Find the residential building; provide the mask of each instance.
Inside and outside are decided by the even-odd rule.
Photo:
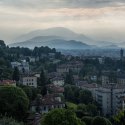
[[[61,87],[57,85],[52,84],[48,84],[50,85],[47,85],[47,88],[48,92],[54,93],[55,94],[62,95],[63,97],[64,91],[64,87]]]
[[[123,100],[125,97],[125,86],[117,84],[111,84],[110,82],[110,84],[103,86],[97,88],[96,91],[96,101],[99,103],[102,110],[102,114],[106,116],[107,115],[113,115],[117,113],[118,113],[118,111],[122,109],[124,105],[124,100]]]
[[[62,74],[70,72],[68,71],[71,70],[76,73],[79,73],[82,67],[83,67],[83,63],[79,61],[71,61],[71,62],[64,64],[58,66],[57,68],[57,72]]]
[[[36,100],[32,102],[31,106],[31,110],[32,112],[36,112],[37,107],[38,108],[40,113],[43,114],[47,113],[51,110],[57,108],[64,108],[65,107],[65,103],[62,101],[60,96],[56,94],[48,94],[45,96],[40,98],[40,102],[38,105]]]
[[[10,80],[2,80],[1,82],[0,80],[0,85],[4,85],[3,86],[5,85],[16,86],[16,81]]]
[[[64,78],[60,77],[55,77],[52,79],[51,80],[54,85],[63,86],[64,84]]]
[[[24,60],[20,62],[11,62],[11,64],[12,68],[13,68],[17,67],[21,73],[25,73],[25,74],[29,73],[30,69],[29,67],[29,63]]]
[[[22,76],[20,80],[20,84],[27,86],[33,87],[37,88],[37,77],[35,76]]]
[[[86,81],[79,81],[77,84],[78,87],[83,89],[91,91],[93,98],[96,99],[96,90],[98,87],[99,86],[95,83],[90,84]]]

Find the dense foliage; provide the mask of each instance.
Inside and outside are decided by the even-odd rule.
[[[23,123],[19,123],[13,119],[12,118],[8,118],[4,117],[5,118],[1,118],[0,121],[0,125],[23,125]]]
[[[62,109],[56,109],[51,111],[46,115],[45,115],[44,119],[43,117],[42,125],[85,125],[85,123],[84,122],[80,122],[82,121],[76,117],[75,113],[70,110]]]
[[[70,85],[66,85],[65,87],[65,91],[64,96],[65,94],[65,99],[70,102],[77,103],[83,103],[86,104],[94,102],[93,101],[92,95],[90,91],[81,89],[75,86]]]
[[[98,116],[94,118],[92,122],[92,125],[112,125],[110,121],[108,119]]]
[[[113,121],[114,119],[114,124],[117,125],[125,125],[125,111],[123,111],[119,112],[115,117],[114,115]]]
[[[28,109],[29,103],[29,101],[25,93],[21,88],[15,87],[5,86],[1,86],[0,89],[0,114],[16,118],[18,120],[24,120],[25,115]]]

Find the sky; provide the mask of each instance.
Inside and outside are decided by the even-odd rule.
[[[9,43],[13,42],[13,39],[23,34],[25,34],[31,31],[39,29],[44,29],[52,27],[65,27],[70,29],[78,33],[84,34],[96,40],[106,41],[119,42],[124,42],[125,40],[125,0],[0,0],[0,39],[2,39],[6,42]]]

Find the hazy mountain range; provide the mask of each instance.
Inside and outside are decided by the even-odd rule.
[[[23,47],[35,48],[33,47],[38,46],[48,46],[52,48],[63,49],[83,49],[100,48],[109,48],[107,49],[114,48],[112,49],[118,48],[118,44],[117,43],[115,44],[111,42],[105,41],[96,41],[90,38],[83,34],[78,34],[66,28],[61,27],[57,27],[55,28],[51,28],[44,30],[39,30],[33,31],[27,34],[21,36],[15,39],[13,44],[8,45],[12,47],[18,46]],[[122,46],[124,45],[125,47],[125,43],[123,41]]]

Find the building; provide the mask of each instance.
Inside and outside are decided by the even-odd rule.
[[[98,87],[98,85],[96,83],[90,84],[89,85],[87,81],[79,81],[77,84],[78,87],[83,89],[91,91],[93,98],[96,99],[96,90]]]
[[[57,94],[63,96],[64,92],[64,87],[61,87],[53,84],[49,84],[48,86],[47,84],[47,88],[48,92],[50,92],[54,94]]]
[[[37,77],[35,76],[22,76],[20,80],[20,84],[27,86],[33,87],[37,88]]]
[[[115,78],[115,83],[120,84],[121,84],[125,85],[125,74],[123,73],[115,73],[114,77],[113,75],[111,76],[111,73],[107,72],[108,73],[104,73],[101,78],[102,80],[102,84],[105,85],[103,84],[108,84],[113,81],[110,80],[112,80],[111,77],[113,77]]]
[[[12,68],[13,68],[17,67],[21,73],[25,73],[28,74],[30,70],[29,65],[29,63],[24,60],[20,62],[11,62],[11,64]]]
[[[71,61],[71,62],[64,64],[58,66],[57,68],[57,72],[62,74],[70,72],[68,71],[71,70],[73,71],[71,72],[78,73],[79,73],[82,67],[83,67],[83,63],[79,61]]]
[[[64,84],[64,78],[60,77],[53,77],[55,78],[51,79],[51,82],[55,85],[59,86],[63,86]]]
[[[120,51],[120,59],[122,60],[124,56],[124,50],[122,48]]]
[[[109,116],[117,114],[120,110],[125,108],[125,85],[121,84],[112,84],[110,83],[102,85],[98,85],[94,83],[93,84],[89,84],[85,82],[81,82],[77,83],[77,86],[83,89],[91,91],[92,95],[95,101],[96,100],[100,106],[102,115],[107,116]]]
[[[57,108],[64,108],[65,107],[65,103],[61,100],[61,97],[56,94],[49,94],[45,96],[40,98],[40,103],[38,104],[36,100],[32,102],[31,106],[31,110],[32,112],[36,112],[37,108],[38,108],[40,113],[43,114],[47,113],[51,110]]]
[[[99,104],[101,109],[102,109],[102,114],[105,116],[110,116],[116,114],[122,109],[123,109],[124,104],[125,92],[125,86],[116,84],[107,84],[109,85],[102,86],[97,88],[95,94],[96,92],[96,100]]]
[[[0,80],[0,85],[4,86],[8,85],[12,86],[16,86],[16,81],[10,80],[2,80],[1,82]]]

